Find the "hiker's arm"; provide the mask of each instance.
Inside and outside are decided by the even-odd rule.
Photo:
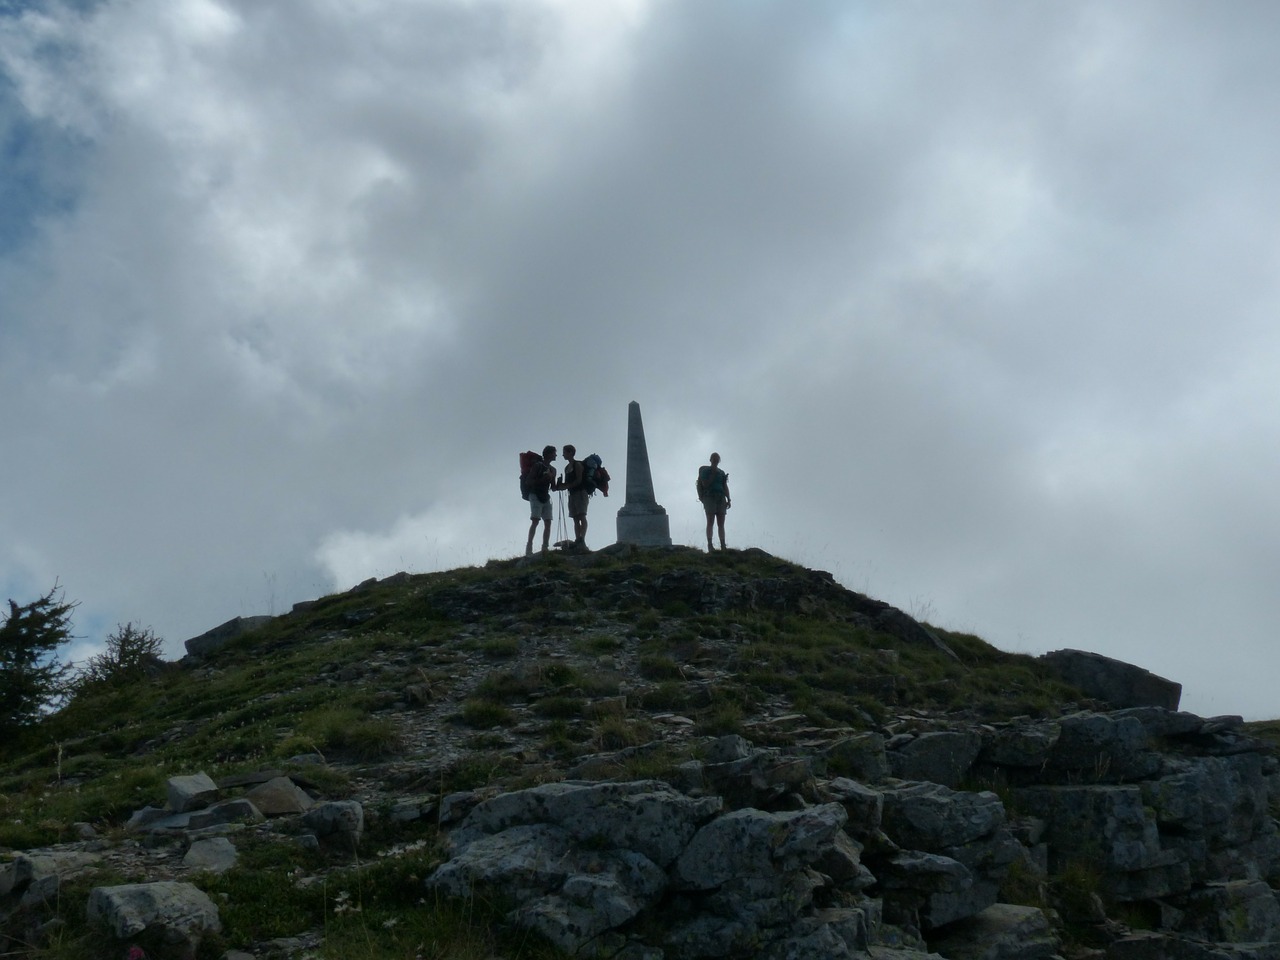
[[[728,481],[727,472],[724,476],[723,484],[723,488],[726,505],[726,508],[731,503],[731,496]]]

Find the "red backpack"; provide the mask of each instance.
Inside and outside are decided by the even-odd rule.
[[[520,468],[520,490],[522,498],[527,501],[535,491],[536,482],[545,476],[546,465],[540,454],[534,451],[527,451],[519,454]]]

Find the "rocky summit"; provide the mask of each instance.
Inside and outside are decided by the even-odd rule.
[[[297,606],[285,616],[237,618],[189,641],[184,659],[78,685],[63,706],[4,748],[0,774],[0,913],[6,954],[62,958],[500,958],[1002,960],[1273,960],[1280,957],[1280,842],[1273,726],[1180,712],[1178,683],[1081,648],[1035,657],[1003,653],[974,636],[940,630],[817,573],[755,550],[719,552],[621,546],[585,556],[554,553],[442,573],[394,576]]]

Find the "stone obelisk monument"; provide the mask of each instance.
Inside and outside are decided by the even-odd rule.
[[[664,508],[656,502],[649,460],[639,404],[633,400],[629,405],[627,456],[624,505],[617,513],[617,542],[646,546],[671,546],[669,519]]]

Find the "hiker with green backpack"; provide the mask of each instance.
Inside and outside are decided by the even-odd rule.
[[[710,455],[710,464],[700,467],[696,484],[697,496],[703,505],[707,520],[706,533],[708,553],[712,551],[713,523],[717,524],[721,551],[725,549],[725,521],[726,511],[731,505],[727,473],[719,469],[720,455],[714,452]]]
[[[574,522],[574,541],[573,546],[574,550],[586,551],[585,538],[587,530],[587,510],[590,494],[586,481],[586,471],[583,462],[576,459],[576,449],[574,445],[568,444],[562,447],[566,463],[564,473],[556,489],[569,492],[567,512]]]

